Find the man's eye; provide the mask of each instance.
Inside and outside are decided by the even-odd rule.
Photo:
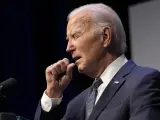
[[[75,39],[79,38],[81,36],[78,34],[74,34],[73,37]]]

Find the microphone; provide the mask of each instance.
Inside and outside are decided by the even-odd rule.
[[[0,112],[0,120],[17,120],[16,117],[17,116],[13,113],[6,113],[2,112],[1,114]]]
[[[12,91],[13,91],[18,87],[18,83],[16,79],[12,78],[10,78],[0,83],[0,94],[7,95]]]

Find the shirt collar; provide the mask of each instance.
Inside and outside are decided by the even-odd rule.
[[[107,67],[101,75],[100,77],[102,80],[104,84],[108,85],[111,80],[114,76],[124,64],[128,61],[124,54],[123,54],[120,56],[115,60],[108,66]]]

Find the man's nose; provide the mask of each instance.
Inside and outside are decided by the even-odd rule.
[[[66,52],[72,52],[75,48],[72,42],[69,40],[67,45]]]

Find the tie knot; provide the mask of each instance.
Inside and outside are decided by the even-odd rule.
[[[96,89],[104,82],[100,79],[102,78],[96,78],[93,83],[92,85],[94,89]]]

